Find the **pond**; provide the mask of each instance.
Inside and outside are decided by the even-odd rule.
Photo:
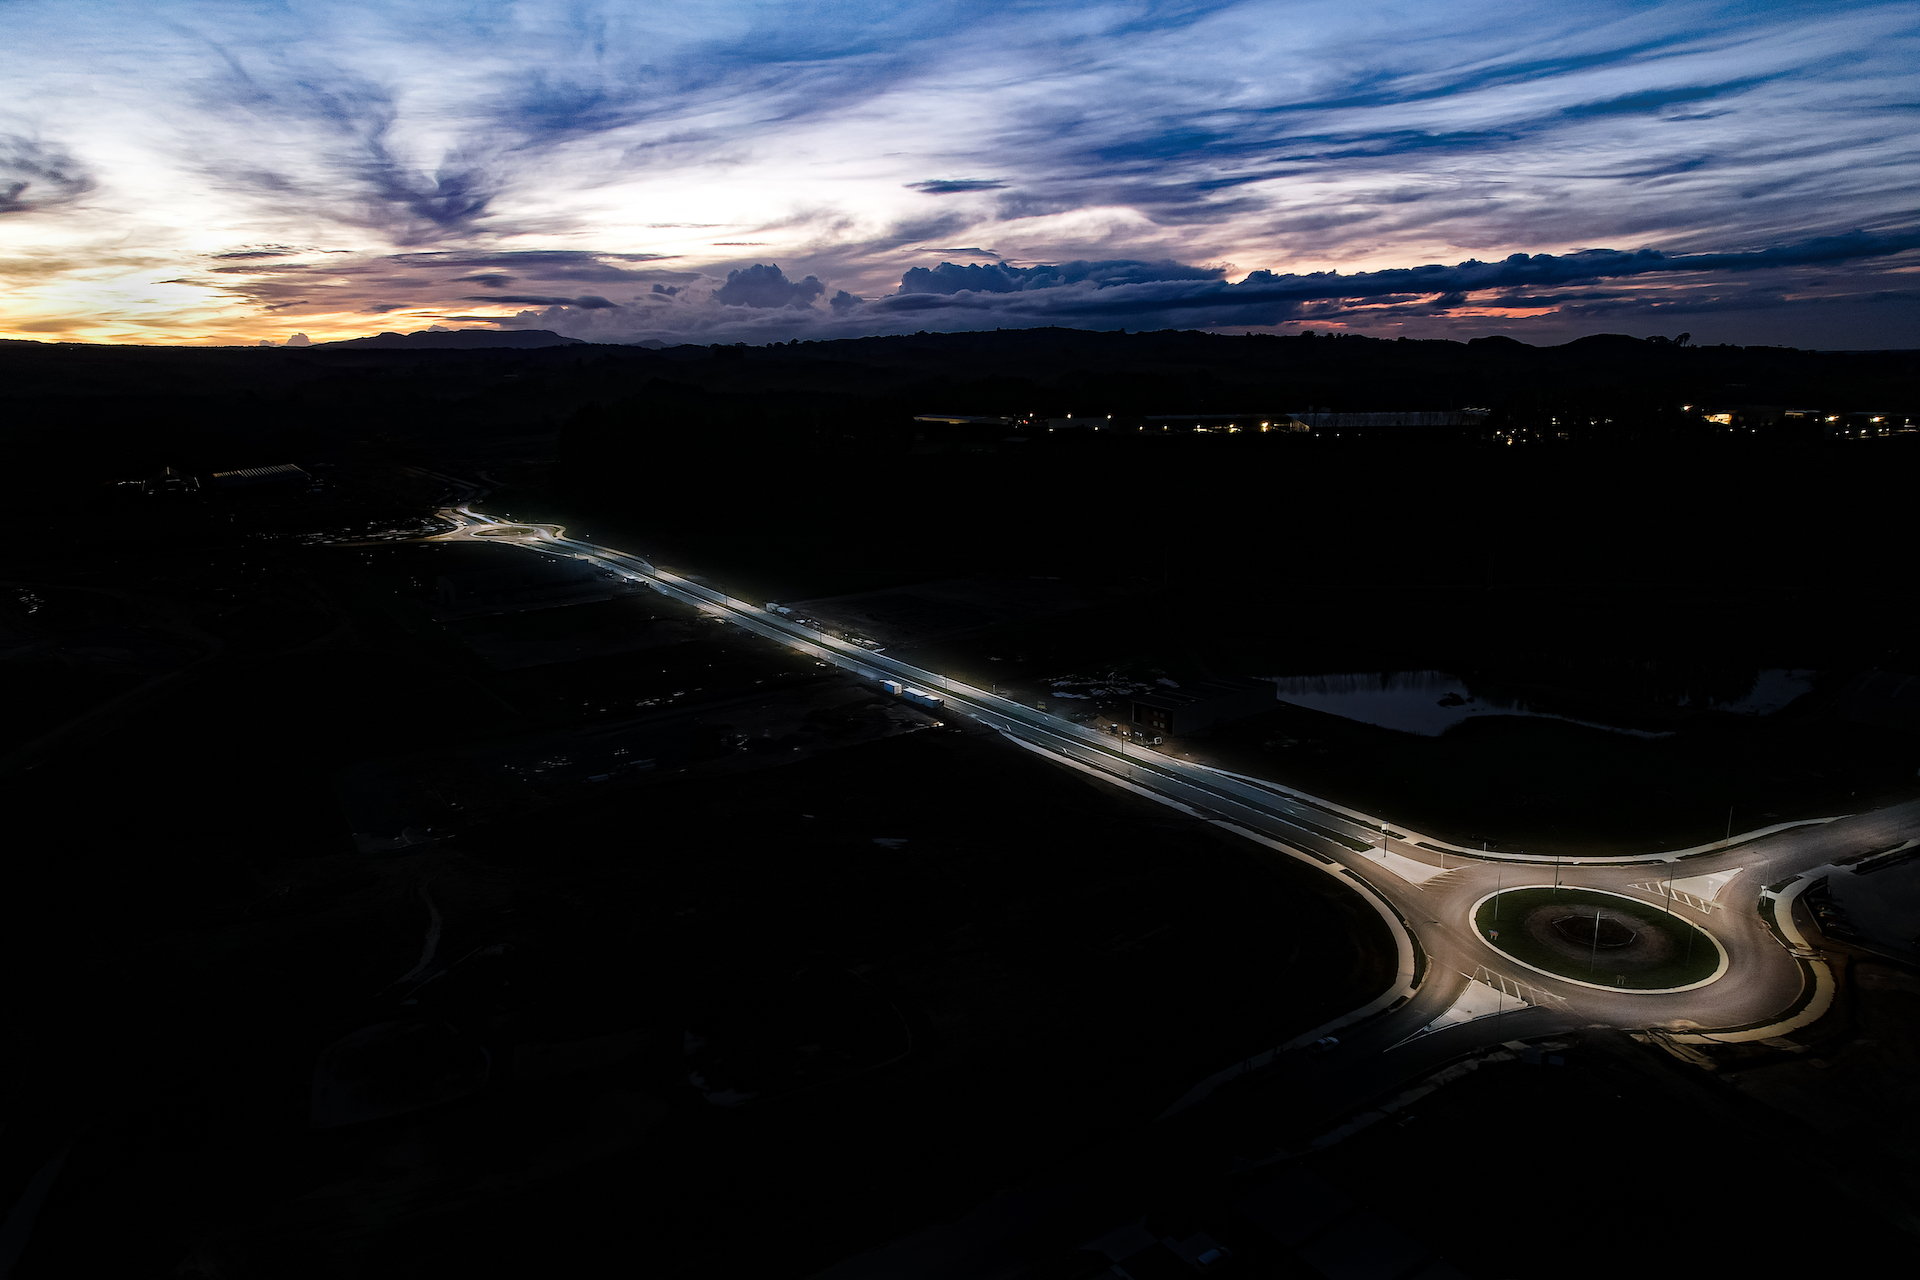
[[[1471,691],[1459,677],[1442,670],[1273,677],[1281,701],[1385,728],[1427,736],[1438,736],[1468,718],[1497,715],[1554,719],[1645,739],[1669,735],[1573,718],[1535,710],[1523,702]],[[1816,672],[1799,669],[1765,669],[1757,672],[1752,688],[1739,700],[1709,702],[1712,709],[1753,716],[1777,713],[1810,689]]]
[[[1783,709],[1796,699],[1812,689],[1816,671],[1797,669],[1766,669],[1758,672],[1752,689],[1743,698],[1730,702],[1715,702],[1711,704],[1715,709],[1754,716],[1768,715]]]
[[[1519,716],[1562,720],[1595,728],[1642,738],[1663,737],[1667,734],[1623,728],[1533,710],[1521,702],[1471,692],[1459,677],[1440,671],[1333,674],[1273,678],[1281,701],[1385,728],[1427,736],[1437,736],[1470,718],[1489,716]]]

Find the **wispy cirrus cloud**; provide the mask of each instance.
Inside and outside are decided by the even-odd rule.
[[[79,200],[94,188],[95,180],[72,156],[30,137],[0,133],[0,215],[56,209]]]
[[[987,179],[943,179],[939,180],[927,180],[905,184],[907,189],[933,195],[961,194],[1005,189],[1009,184],[1003,181]]]
[[[1798,3],[1470,0],[1442,7],[1387,0],[1138,0],[1090,5],[1009,0],[886,0],[859,8],[724,0],[682,11],[596,1],[318,0],[299,8],[194,0],[163,7],[17,0],[8,7],[11,95],[0,123],[0,210],[20,247],[0,269],[22,325],[73,336],[238,339],[297,314],[310,333],[345,336],[370,313],[571,326],[583,335],[761,333],[781,325],[965,324],[1024,312],[1116,324],[1120,302],[1188,324],[1286,323],[1295,314],[1438,333],[1506,303],[1505,323],[1552,329],[1676,305],[1675,290],[1727,298],[1729,335],[1752,331],[1738,278],[1779,275],[1800,265],[1750,255],[1861,234],[1896,237],[1915,213],[1920,22],[1910,6],[1871,0]],[[1784,282],[1772,311],[1807,315],[1806,343],[1827,345],[1842,312],[1876,333],[1899,306],[1905,259],[1878,252],[1844,257],[1847,289]],[[1580,301],[1542,280],[1487,284],[1517,254],[1594,265],[1592,245],[1694,265],[1603,276],[1629,297]],[[1336,271],[1350,294],[1268,297]],[[988,262],[926,266],[929,245],[968,245],[940,253]],[[1454,274],[1454,287],[1394,291]]]

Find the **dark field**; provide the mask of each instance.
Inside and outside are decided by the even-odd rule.
[[[231,544],[130,546],[116,572],[139,575],[146,600],[221,641],[217,655],[176,684],[135,683],[142,695],[82,732],[36,743],[7,783],[6,803],[25,831],[6,866],[11,1184],[61,1161],[17,1274],[518,1275],[629,1251],[653,1268],[805,1270],[946,1213],[1083,1145],[1141,1126],[1201,1077],[1363,1001],[1387,981],[1391,955],[1374,914],[1309,870],[984,735],[861,711],[873,696],[791,654],[648,598],[441,624],[430,615],[433,574],[460,555],[421,547],[331,547],[249,538],[243,525]],[[426,779],[442,804],[424,841],[378,852],[356,849],[341,779],[367,763],[518,750],[548,761],[554,741],[642,738],[675,716],[700,728],[635,777],[502,786],[464,815],[445,774]],[[461,1061],[490,1060],[480,1091],[431,1109],[337,1130],[309,1127],[315,1064],[330,1042],[383,1023],[419,1028]],[[398,1057],[360,1077],[359,1096],[405,1096],[432,1061]],[[47,599],[117,569],[80,559],[36,567]]]
[[[1891,1197],[1847,1171],[1842,1150],[1807,1126],[1710,1089],[1635,1047],[1617,1032],[1583,1031],[1562,1054],[1564,1065],[1512,1061],[1490,1064],[1306,1162],[1309,1170],[1415,1237],[1430,1243],[1470,1276],[1499,1277],[1524,1273],[1523,1258],[1550,1258],[1554,1275],[1597,1280],[1634,1270],[1671,1275],[1673,1260],[1711,1253],[1715,1269],[1769,1271],[1830,1268],[1838,1258],[1890,1257],[1909,1247],[1910,1236],[1888,1224]],[[1844,1246],[1823,1230],[1790,1227],[1810,1196],[1836,1206],[1848,1216]],[[1465,1157],[1473,1164],[1464,1186],[1441,1187],[1418,1172],[1458,1163]],[[1804,1182],[1782,1183],[1770,1174],[1787,1163],[1805,1175]],[[1404,1171],[1397,1183],[1380,1177],[1383,1167]],[[1483,1210],[1499,1221],[1476,1230]]]
[[[677,784],[409,855],[282,865],[288,887],[255,905],[235,905],[170,940],[169,952],[201,960],[118,993],[117,1033],[80,1036],[66,1009],[41,1010],[28,1075],[44,1091],[57,1070],[74,1110],[103,1117],[78,1137],[21,1274],[144,1273],[193,1257],[230,1275],[511,1274],[598,1257],[618,1242],[646,1238],[650,1266],[770,1264],[789,1274],[971,1199],[1094,1140],[1145,1122],[1200,1077],[1357,1003],[1387,981],[1372,913],[1310,871],[978,734],[934,730],[735,778]],[[483,1094],[435,1111],[333,1133],[304,1131],[305,1055],[354,1026],[394,1018],[450,1024],[490,1048],[498,1072]],[[424,891],[446,922],[441,948],[469,958],[402,1008],[393,980],[409,967],[427,922]],[[700,1065],[761,1098],[735,1108],[704,1101],[688,1079]],[[42,963],[74,963],[41,917]],[[98,940],[94,962],[111,966],[132,938]],[[530,1052],[560,1064],[525,1079]]]

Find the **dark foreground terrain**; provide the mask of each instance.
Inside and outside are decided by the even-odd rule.
[[[649,595],[443,621],[435,575],[496,563],[509,549],[362,538],[416,518],[401,476],[386,498],[370,476],[344,476],[320,503],[368,503],[350,538],[307,538],[296,498],[207,512],[142,508],[93,534],[112,556],[47,555],[11,597],[23,685],[45,668],[74,674],[11,739],[6,800],[19,832],[7,861],[8,1183],[33,1224],[16,1275],[509,1275],[629,1253],[647,1268],[809,1271],[1150,1118],[1203,1076],[1367,1000],[1391,975],[1392,945],[1354,895],[1270,852],[1040,759],[992,734],[884,704],[873,689]]]
[[[594,580],[539,608],[494,609],[442,581],[498,582],[527,552],[435,537],[443,502],[554,522],[1089,724],[1125,717],[1128,693],[1227,674],[1433,691],[1508,711],[1420,734],[1293,702],[1159,747],[1503,848],[1609,853],[1911,798],[1920,761],[1908,537],[1918,434],[1832,440],[1782,406],[1913,410],[1911,353],[1818,354],[1593,339],[1567,348],[1045,331],[752,349],[160,351],[21,344],[3,349],[7,441],[24,472],[0,594],[0,797],[12,822],[0,882],[4,945],[0,1266],[19,1276],[760,1275],[1055,1277],[1197,1275],[1163,1240],[1216,1239],[1248,1274],[1603,1275],[1821,1262],[1834,1246],[1783,1224],[1839,1213],[1861,1257],[1907,1248],[1913,1135],[1889,1122],[1913,1066],[1911,974],[1883,958],[1852,957],[1834,1013],[1799,1037],[1695,1066],[1610,1031],[1490,1054],[1340,1139],[1339,1056],[1296,1055],[1159,1120],[1199,1080],[1372,999],[1393,974],[1392,940],[1358,898],[1306,867],[642,590]],[[1485,407],[1477,426],[1430,439],[1145,429],[1148,414]],[[295,487],[145,493],[139,479],[292,462],[306,469]],[[1132,432],[1052,432],[1031,420],[1069,411],[1143,419]],[[924,411],[1007,416],[985,427],[914,424]]]

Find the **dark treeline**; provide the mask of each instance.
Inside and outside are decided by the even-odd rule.
[[[1041,332],[876,340],[876,364],[828,369],[797,345],[685,363],[625,398],[581,409],[568,420],[559,447],[564,500],[700,561],[744,569],[782,559],[849,568],[848,581],[902,579],[1026,563],[1038,572],[1191,580],[1440,583],[1537,581],[1802,582],[1848,578],[1873,564],[1841,548],[1884,545],[1904,507],[1914,437],[1829,443],[1812,425],[1775,425],[1769,406],[1903,404],[1912,397],[1919,359],[1908,353],[1854,355],[1677,346],[1603,337],[1544,351],[1501,340],[1460,343]],[[1282,412],[1304,409],[1488,408],[1483,428],[1365,439],[1130,429],[1128,414]],[[910,414],[929,410],[985,414],[1116,414],[1116,430],[913,424]],[[855,391],[896,377],[929,343],[981,356],[975,367],[862,396]],[[1726,407],[1741,430],[1706,421],[1701,409]],[[1200,353],[1178,368],[1174,352]]]
[[[1878,575],[1908,515],[1917,436],[1857,442],[1731,438],[1680,425],[1661,445],[1609,448],[1553,441],[1346,441],[1299,434],[898,427],[878,415],[780,408],[762,396],[718,397],[664,382],[626,403],[580,411],[561,434],[559,477],[563,508],[622,525],[688,557],[742,567],[788,556],[860,568],[854,575],[899,580],[1023,563],[1037,572],[1160,579],[1176,571],[1190,580],[1439,583],[1542,581],[1684,581],[1796,583]]]
[[[1774,348],[1700,347],[1602,334],[1550,349],[1504,339],[1385,341],[1355,336],[1231,336],[1182,331],[1131,334],[1045,329],[806,342],[753,348],[561,346],[538,349],[435,349],[319,345],[308,348],[170,348],[0,342],[0,403],[9,451],[32,464],[100,471],[155,465],[245,465],[288,452],[315,458],[369,445],[428,454],[487,438],[550,432],[582,406],[624,403],[662,379],[720,397],[761,396],[722,416],[810,421],[832,414],[849,423],[891,427],[920,412],[1059,415],[1487,408],[1501,421],[1530,424],[1589,418],[1630,434],[1679,403],[1914,411],[1920,384],[1920,352],[1833,353]]]
[[[108,479],[168,465],[205,470],[287,461],[378,460],[446,464],[558,454],[556,512],[787,594],[967,572],[1068,573],[1226,584],[1261,594],[1282,582],[1444,584],[1613,581],[1787,587],[1881,580],[1909,513],[1915,438],[1829,442],[1810,426],[1764,429],[1781,406],[1912,412],[1920,389],[1920,353],[1705,347],[1604,335],[1545,349],[1495,337],[1467,342],[1039,330],[722,347],[172,349],[0,344],[7,447],[51,513]],[[1054,416],[1471,408],[1488,410],[1483,430],[1384,440],[1329,440],[1320,436],[934,427],[911,420],[921,412]],[[1703,408],[1733,412],[1736,431],[1703,419]]]

